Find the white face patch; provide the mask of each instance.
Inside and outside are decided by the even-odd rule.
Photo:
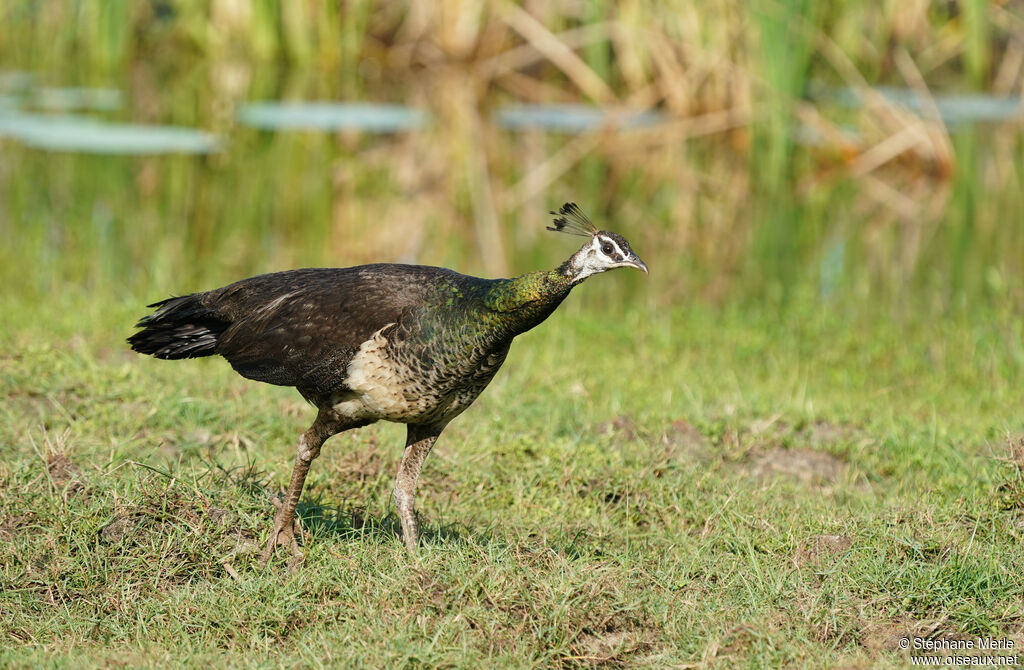
[[[573,279],[577,283],[590,276],[607,270],[626,265],[624,262],[629,256],[613,238],[599,234],[593,237],[590,243],[579,250],[571,259],[570,266],[573,271]]]
[[[628,254],[622,250],[617,241],[609,237],[599,235],[594,238],[594,241],[599,243],[598,248],[602,256],[616,263],[620,262],[627,258]]]

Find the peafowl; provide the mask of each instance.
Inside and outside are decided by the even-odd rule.
[[[514,338],[544,321],[580,282],[595,274],[623,266],[649,271],[621,234],[598,230],[574,203],[565,203],[554,216],[550,230],[587,237],[586,244],[554,270],[530,273],[511,279],[487,279],[464,275],[445,268],[399,264],[375,264],[346,268],[299,269],[255,276],[214,290],[169,298],[147,306],[157,310],[141,319],[128,341],[134,351],[167,360],[222,355],[242,377],[295,389],[319,411],[312,425],[300,436],[290,483],[282,501],[274,500],[278,511],[260,563],[265,566],[278,546],[289,547],[292,568],[304,560],[296,539],[301,535],[295,512],[310,465],[329,436],[383,420],[407,424],[407,438],[393,493],[405,545],[411,553],[419,544],[414,502],[418,476],[430,450],[447,424],[471,405],[502,366]]]

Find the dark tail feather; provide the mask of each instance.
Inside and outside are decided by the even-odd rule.
[[[199,293],[185,296],[174,297],[149,305],[158,308],[154,313],[142,318],[135,326],[141,330],[127,339],[134,351],[164,359],[179,359],[215,355],[217,339],[230,324],[201,303]]]

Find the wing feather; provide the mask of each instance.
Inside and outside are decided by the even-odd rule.
[[[351,268],[297,270],[250,278],[209,293],[205,302],[229,320],[230,325],[217,340],[217,352],[226,358],[239,373],[248,378],[273,384],[297,387],[308,399],[344,391],[347,366],[359,346],[385,325],[409,320],[430,301],[430,281],[423,281],[428,275],[451,271],[420,266],[377,265]]]

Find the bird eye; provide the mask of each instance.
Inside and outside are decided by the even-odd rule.
[[[601,247],[601,251],[606,255],[611,255],[613,250],[612,246],[609,244],[605,244]]]

